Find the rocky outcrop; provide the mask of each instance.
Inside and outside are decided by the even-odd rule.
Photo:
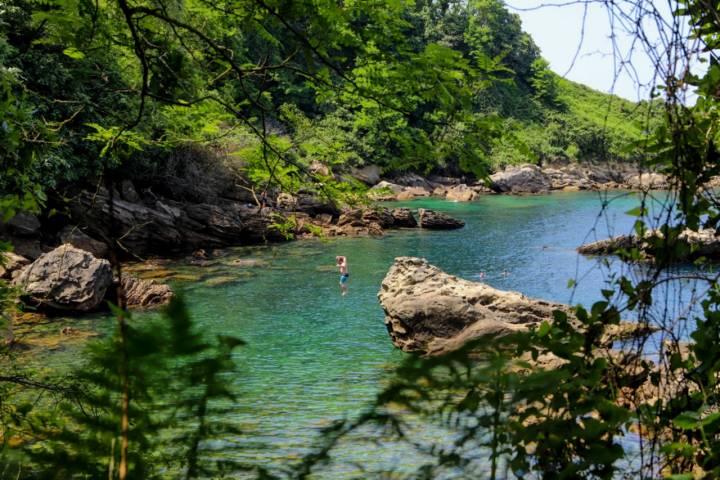
[[[368,195],[371,199],[379,201],[389,201],[396,200],[397,195],[401,193],[404,189],[404,187],[384,180],[374,186],[368,191]]]
[[[351,176],[356,179],[366,184],[371,186],[375,185],[380,181],[380,177],[381,171],[379,166],[375,165],[368,165],[361,168],[353,168],[351,171]]]
[[[402,228],[414,228],[418,226],[417,222],[412,212],[409,208],[396,208],[391,210],[391,214],[393,218],[395,227]]]
[[[499,337],[535,326],[543,321],[552,319],[554,310],[570,311],[566,305],[531,299],[519,293],[501,291],[484,284],[472,282],[447,274],[424,259],[411,257],[398,257],[383,280],[378,297],[385,312],[385,324],[394,345],[406,352],[418,352],[431,355],[441,354],[457,349],[469,341],[482,337]]]
[[[60,231],[59,236],[60,239],[63,244],[68,244],[91,253],[98,258],[109,258],[109,249],[106,244],[93,238],[86,234],[76,226],[66,226]]]
[[[411,200],[417,198],[430,197],[432,194],[432,190],[426,187],[422,186],[411,186],[409,187],[405,187],[400,193],[396,195],[396,199],[399,201]]]
[[[626,250],[637,247],[644,260],[652,260],[657,256],[659,247],[671,247],[668,243],[663,241],[664,235],[659,231],[653,230],[646,233],[645,237],[640,241],[636,235],[622,235],[589,243],[579,247],[578,252],[585,255],[612,255],[617,253],[621,250]],[[667,248],[668,252],[676,258],[668,258],[675,261],[690,260],[700,257],[705,257],[715,260],[720,259],[720,235],[713,229],[704,229],[697,231],[686,229],[677,236],[676,244],[682,248]]]
[[[24,257],[23,257],[12,252],[0,253],[0,278],[5,279],[11,279],[19,273],[21,269],[28,265],[30,261]]]
[[[18,212],[4,224],[0,219],[0,238],[8,241],[12,244],[15,253],[30,259],[37,259],[46,249],[41,241],[41,223],[37,216],[26,212]]]
[[[428,209],[424,209],[418,209],[419,219],[419,226],[426,229],[441,230],[458,229],[465,226],[465,222],[454,218],[444,213]]]
[[[3,230],[13,235],[28,237],[34,237],[39,235],[41,227],[41,224],[39,220],[36,216],[26,212],[19,212],[12,217],[12,218],[2,225]]]
[[[490,176],[493,190],[502,193],[540,193],[548,191],[551,187],[551,182],[547,175],[543,172],[541,168],[535,165],[526,164],[526,165],[508,167],[504,170],[496,173]]]
[[[349,210],[341,214],[338,220],[337,225],[341,227],[347,225],[355,227],[366,227],[374,223],[382,229],[392,228],[394,225],[394,217],[388,208],[362,208]]]
[[[125,298],[127,308],[132,309],[144,309],[157,307],[169,303],[173,296],[173,290],[167,285],[158,283],[153,280],[145,280],[126,275],[122,276],[122,288]]]
[[[203,248],[212,248],[230,245],[260,243],[266,240],[283,240],[281,233],[271,226],[275,221],[273,210],[231,201],[222,202],[217,204],[180,202],[158,197],[149,198],[143,203],[136,203],[115,197],[111,216],[109,198],[106,191],[102,190],[96,194],[82,192],[71,206],[72,217],[76,222],[85,226],[85,232],[96,238],[119,237],[121,246],[131,255],[158,254],[163,255],[183,253]],[[304,208],[317,209],[318,205],[309,205],[304,195],[298,195],[298,202],[304,202]],[[110,232],[110,225],[115,225],[115,232]]]
[[[32,302],[50,309],[86,312],[96,309],[104,299],[106,292],[112,281],[112,273],[109,261],[98,259],[88,252],[76,248],[69,244],[65,244],[41,256],[31,264],[24,268],[14,282]]]
[[[668,179],[665,175],[657,173],[646,173],[648,172],[630,176],[625,180],[628,187],[632,189],[643,190],[648,190],[669,189],[669,183]]]
[[[565,312],[581,329],[581,324],[575,319],[571,308],[566,305],[527,297],[517,292],[499,290],[482,283],[468,281],[446,273],[421,258],[409,257],[398,257],[384,278],[378,297],[385,314],[385,324],[394,345],[404,351],[421,353],[427,355],[440,355],[457,350],[473,340],[482,339],[490,340],[536,327],[544,321],[553,322],[555,310]],[[608,328],[599,341],[605,352],[619,358],[623,356],[608,349],[616,342],[633,339],[653,333],[657,329],[633,322],[621,322]]]

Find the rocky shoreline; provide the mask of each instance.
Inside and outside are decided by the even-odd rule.
[[[547,165],[543,167],[528,164],[506,168],[489,176],[488,181],[474,181],[464,178],[433,176],[427,178],[414,174],[406,174],[383,180],[378,176],[366,176],[357,177],[371,186],[369,196],[377,200],[386,201],[402,201],[425,197],[442,198],[453,201],[472,201],[483,195],[494,194],[540,194],[559,191],[610,190],[626,189],[631,190],[659,190],[671,188],[666,175],[640,171],[636,166],[621,164],[606,164],[602,165],[580,164]],[[713,186],[720,186],[720,179]]]
[[[215,249],[231,246],[279,242],[297,238],[372,235],[378,236],[391,229],[418,228],[439,230],[463,228],[464,222],[428,209],[389,208],[378,206],[340,208],[306,190],[294,194],[272,193],[260,202],[251,191],[234,184],[201,185],[186,179],[166,186],[157,182],[141,187],[127,179],[109,190],[78,191],[67,201],[51,203],[47,209],[58,213],[38,216],[22,212],[0,226],[0,238],[14,244],[14,253],[5,256],[5,266],[0,267],[0,277],[13,280],[17,286],[25,289],[27,299],[50,308],[85,311],[84,302],[51,299],[59,285],[39,285],[57,277],[69,282],[71,273],[64,265],[68,252],[85,264],[92,265],[95,260],[105,262],[113,256],[121,261],[154,258],[182,258],[191,254],[201,258]],[[425,178],[415,174],[396,175],[383,181],[379,167],[371,166],[352,170],[349,175],[369,186],[368,197],[377,201],[434,197],[457,201],[472,201],[486,194],[536,194],[560,190],[567,191],[627,188],[631,189],[668,188],[667,180],[660,174],[640,173],[630,166],[575,164],[546,166],[524,165],[509,167],[492,175],[487,182],[473,182],[463,178],[432,176]],[[155,291],[158,299],[130,299],[129,305],[145,307],[163,303],[168,297],[155,286],[124,282],[125,292]],[[92,297],[101,301],[106,297],[97,290]],[[116,239],[114,256],[110,251],[111,239]],[[109,283],[117,286],[118,281],[110,279]],[[80,258],[87,253],[92,260]],[[115,291],[107,284],[104,290]],[[58,254],[59,247],[66,255]]]
[[[517,292],[499,290],[482,283],[469,281],[448,274],[421,258],[409,257],[398,257],[385,276],[377,297],[385,313],[385,322],[392,344],[403,351],[432,357],[451,353],[474,341],[491,341],[511,334],[537,328],[544,322],[553,323],[553,311],[558,310],[566,313],[571,323],[582,329],[582,325],[575,317],[572,309],[567,305],[527,297]],[[642,357],[626,346],[647,338],[659,330],[648,325],[631,322],[621,322],[607,327],[594,354],[610,362],[613,367],[629,374],[637,388],[636,394],[623,399],[627,404],[654,402],[660,394],[669,399],[681,386],[675,374],[667,368],[667,362],[658,362]],[[567,361],[559,357],[546,353],[536,357],[526,355],[519,359],[532,368],[555,369]],[[649,365],[648,369],[640,368],[641,364]]]
[[[616,255],[622,252],[628,253],[635,248],[638,254],[638,261],[645,262],[658,262],[658,254],[662,251],[665,255],[662,261],[678,262],[695,260],[702,257],[715,261],[720,260],[720,234],[714,229],[703,229],[696,231],[686,229],[679,233],[673,241],[666,241],[662,232],[655,230],[648,231],[642,239],[635,235],[621,235],[584,244],[577,248],[578,253],[585,255],[598,256]]]

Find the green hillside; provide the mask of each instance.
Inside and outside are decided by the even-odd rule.
[[[387,173],[407,171],[483,175],[505,164],[556,161],[633,161],[622,146],[643,134],[648,108],[563,80],[549,70],[537,46],[500,0],[388,2],[370,7],[362,2],[307,7],[291,2],[250,2],[229,16],[220,6],[189,0],[169,11],[153,2],[99,4],[95,13],[71,0],[11,0],[0,13],[0,67],[2,167],[5,174],[0,182],[3,197],[24,196],[26,204],[43,203],[46,193],[91,186],[109,178],[159,182],[193,168],[207,170],[207,161],[264,190],[275,187],[291,191],[323,183],[325,193],[343,196],[353,189],[309,167],[322,163],[334,173],[373,163]]]

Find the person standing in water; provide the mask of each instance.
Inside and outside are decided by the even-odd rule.
[[[348,287],[347,283],[349,279],[349,274],[347,262],[347,258],[344,256],[336,256],[336,263],[339,268],[340,276],[340,282],[339,282],[342,296],[345,296],[348,291]]]

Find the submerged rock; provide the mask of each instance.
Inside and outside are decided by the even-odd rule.
[[[421,228],[438,230],[457,229],[465,226],[465,222],[454,218],[446,214],[432,210],[420,208],[422,209],[418,209],[419,219],[419,225]]]
[[[171,288],[167,285],[161,284],[151,280],[140,279],[126,275],[122,277],[122,289],[124,293],[127,308],[133,309],[142,308],[151,308],[160,306],[169,303],[174,294]]]
[[[42,306],[60,310],[85,312],[97,308],[104,299],[107,289],[112,283],[112,273],[110,263],[106,260],[97,259],[90,253],[68,244],[64,244],[50,252],[44,254],[31,264],[24,268],[14,282],[22,288],[25,294],[30,297],[32,301]]]

